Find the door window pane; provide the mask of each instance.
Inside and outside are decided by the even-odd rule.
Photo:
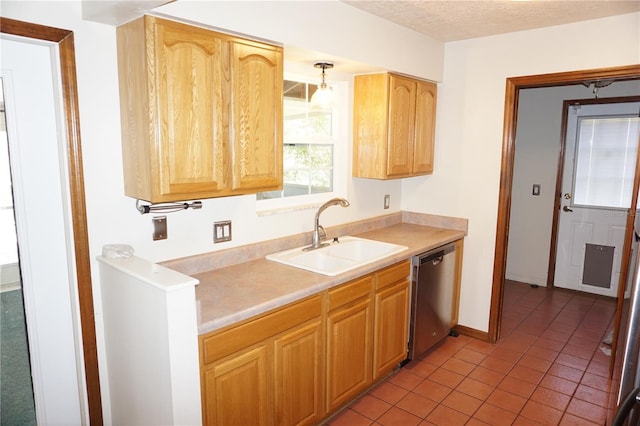
[[[630,208],[638,141],[639,117],[584,117],[579,119],[578,128],[578,136],[574,182],[574,205],[615,208]]]

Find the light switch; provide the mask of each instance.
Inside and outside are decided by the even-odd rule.
[[[532,195],[537,196],[541,195],[540,194],[540,184],[533,184],[532,193]]]

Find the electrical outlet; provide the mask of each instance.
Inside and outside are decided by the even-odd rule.
[[[231,221],[227,219],[227,221],[214,222],[213,232],[214,232],[213,238],[213,242],[216,243],[224,242],[232,240]]]
[[[389,209],[390,205],[390,196],[389,194],[385,194],[384,199],[384,209]]]

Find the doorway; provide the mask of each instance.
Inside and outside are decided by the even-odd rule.
[[[70,237],[69,256],[68,263],[64,265],[73,278],[69,281],[77,285],[67,286],[72,295],[66,302],[76,302],[74,310],[79,312],[81,330],[78,331],[73,347],[82,365],[78,365],[78,379],[75,385],[78,391],[85,394],[80,399],[82,415],[81,423],[102,424],[102,413],[93,306],[93,302],[84,193],[84,184],[80,136],[78,99],[75,71],[75,54],[73,34],[71,31],[38,25],[0,17],[0,31],[3,37],[18,39],[35,45],[46,46],[50,49],[48,55],[53,63],[48,69],[57,70],[57,78],[59,86],[59,96],[55,102],[59,127],[57,134],[64,142],[60,158],[64,159],[57,166],[64,179],[58,181],[59,185],[64,182],[67,208],[65,230]],[[46,379],[54,386],[48,388],[46,394],[51,397],[46,405],[47,413],[62,413],[66,404],[68,395],[56,393],[55,366],[48,371],[53,374]],[[55,349],[56,331],[51,334],[41,335],[35,334],[39,339],[44,338],[49,346]],[[37,207],[32,214],[39,214],[46,219],[46,205]],[[35,355],[44,355],[51,362],[52,354],[37,350],[31,352]],[[34,390],[38,380],[43,379],[34,374]],[[42,423],[47,423],[49,419],[48,414],[43,418]],[[55,327],[57,324],[46,324],[46,328]],[[37,249],[46,251],[46,247],[39,247]],[[32,355],[32,370],[34,364]],[[54,304],[51,308],[59,307]],[[58,158],[58,151],[54,157]]]
[[[494,342],[498,340],[501,320],[503,290],[507,266],[507,256],[512,196],[511,192],[514,179],[514,162],[516,142],[516,128],[518,113],[518,102],[522,90],[537,88],[561,87],[577,84],[587,81],[591,81],[611,79],[620,81],[635,80],[640,78],[640,65],[542,75],[512,78],[507,79],[505,98],[505,116],[503,134],[503,144],[497,225],[496,230],[496,244],[488,337],[489,341]],[[627,263],[622,265],[623,274],[622,281],[626,280],[626,273],[631,243],[631,230],[636,211],[632,209],[627,221],[623,259],[627,258]]]

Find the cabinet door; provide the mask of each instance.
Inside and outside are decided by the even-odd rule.
[[[415,129],[416,91],[416,83],[414,80],[394,75],[390,75],[389,112],[389,128],[387,158],[387,175],[391,177],[410,176],[413,170],[414,137]]]
[[[228,42],[211,31],[157,18],[150,18],[153,23],[153,44],[154,54],[148,60],[155,61],[154,74],[150,81],[150,107],[151,121],[157,147],[155,154],[157,167],[153,174],[159,178],[159,198],[174,201],[178,198],[189,199],[215,195],[219,191],[225,189],[224,165],[228,162],[228,115],[227,94],[223,93],[228,84],[229,73],[224,64],[229,64],[229,51]]]
[[[203,399],[206,424],[219,426],[236,425],[269,425],[273,415],[268,386],[267,367],[267,351],[265,346],[261,346],[239,354],[230,359],[215,364],[204,372],[205,385]]]
[[[337,309],[329,314],[327,322],[327,412],[333,411],[354,397],[371,383],[371,317],[372,311],[370,298],[368,297],[353,304]]]
[[[415,125],[415,142],[413,158],[413,174],[427,174],[433,172],[434,156],[433,150],[434,146],[436,109],[437,87],[435,84],[424,82],[417,82]]]
[[[232,190],[257,190],[278,189],[282,188],[282,96],[283,78],[282,49],[271,46],[267,46],[240,41],[233,41],[233,82],[232,86],[233,122],[232,142],[233,156],[233,175]]]
[[[389,372],[399,363],[407,357],[409,303],[409,280],[405,280],[391,287],[381,290],[375,297],[374,353],[373,359],[374,373],[373,371],[374,380]]]
[[[276,425],[300,425],[317,424],[323,416],[322,399],[323,384],[322,367],[321,323],[319,320],[293,330],[277,338],[274,343]]]

